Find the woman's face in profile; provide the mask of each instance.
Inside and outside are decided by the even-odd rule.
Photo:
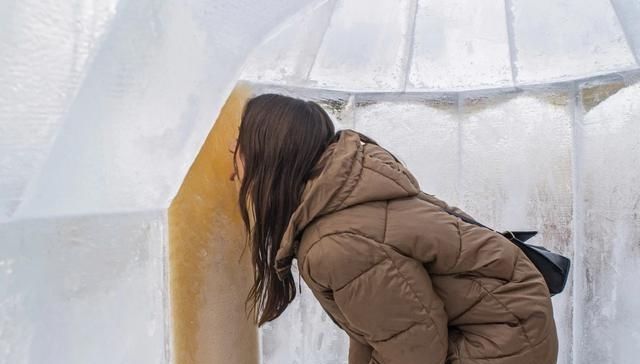
[[[237,174],[233,167],[229,178],[230,181],[233,181],[236,176],[238,177],[238,181],[242,181],[242,179],[244,175],[244,165],[241,156],[240,150],[239,149],[237,154],[236,152],[235,161],[238,168]],[[231,143],[229,145],[229,152],[233,155],[237,143],[237,139],[236,139]]]

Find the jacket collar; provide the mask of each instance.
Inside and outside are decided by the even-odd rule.
[[[281,280],[289,274],[292,260],[297,252],[299,235],[313,219],[358,203],[409,196],[419,193],[420,187],[414,176],[401,164],[395,161],[387,151],[378,145],[362,142],[359,133],[351,129],[339,130],[339,139],[328,146],[319,159],[317,166],[321,171],[316,177],[308,180],[303,191],[300,204],[293,213],[284,234],[277,252],[274,267],[278,276]]]

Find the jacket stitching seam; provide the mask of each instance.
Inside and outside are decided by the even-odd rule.
[[[301,264],[302,268],[306,264],[308,255],[315,246],[318,243],[324,238],[329,237],[334,235],[347,234],[355,235],[360,236],[380,244],[384,244],[371,237],[361,234],[348,231],[341,231],[339,232],[335,232],[326,234],[322,236],[310,244],[310,245],[306,252]],[[377,265],[387,259],[382,259],[374,264],[366,270],[359,274],[355,278],[351,280],[346,284],[337,289],[341,289],[348,284]],[[311,277],[309,277],[313,282],[319,285],[325,287]]]
[[[386,240],[386,235],[388,227],[388,223],[389,205],[389,200],[386,200],[385,211],[384,229],[383,232],[382,242],[385,242]]]
[[[423,308],[426,312],[431,323],[435,328],[440,344],[445,347],[442,341],[442,338],[437,328],[435,321],[431,315],[432,310],[426,307],[423,302],[420,301],[412,285],[406,277],[397,266],[395,262],[387,252],[383,248],[382,251],[385,254],[387,258],[382,259],[371,266],[350,280],[339,288],[332,289],[333,293],[342,289],[374,268],[389,259],[393,267],[408,286],[414,298]],[[307,251],[303,264],[306,262],[306,257],[316,244],[325,237],[342,234],[348,234],[357,235],[365,238],[382,245],[391,246],[365,235],[351,232],[334,232],[336,233],[325,234],[314,242]],[[421,323],[427,322],[426,320],[422,320]],[[320,284],[318,285],[322,286],[324,285]],[[317,281],[311,279],[315,282]]]
[[[314,241],[310,243],[309,248],[306,249],[306,252],[303,260],[303,264],[305,260],[306,262],[306,258],[309,253],[318,242],[327,237],[329,237],[335,235],[347,234],[360,236],[368,239],[378,243],[383,243],[379,241],[378,240],[364,234],[352,232],[353,231],[336,231],[334,232],[328,233],[319,237],[319,238]]]
[[[363,165],[363,169],[367,169],[372,171],[387,178],[391,180],[397,185],[401,188],[406,192],[410,192],[408,190],[394,179],[389,178],[388,176],[372,168]]]
[[[519,326],[530,348],[532,347],[532,344],[528,334],[527,333],[522,324],[522,320],[510,309],[500,300],[492,293],[494,292],[489,290],[481,283],[483,282],[478,281],[479,284],[482,289],[490,296],[494,299],[508,312],[516,318],[519,324]]]
[[[384,258],[379,261],[373,264],[365,270],[358,274],[347,282],[341,286],[337,288],[336,288],[331,289],[335,292],[341,290],[347,286],[354,281],[370,271],[374,268],[387,260],[388,259]]]
[[[387,256],[394,268],[406,283],[410,290],[413,295],[413,298],[423,307],[427,314],[432,324],[435,328],[436,334],[438,338],[440,345],[447,351],[448,344],[443,343],[443,341],[434,319],[431,314],[431,309],[426,307],[423,302],[419,300],[417,295],[413,287],[409,282],[409,281],[400,270],[391,256],[383,249],[383,253]]]
[[[453,270],[458,263],[459,260],[461,256],[462,246],[462,233],[460,227],[460,219],[456,218],[456,226],[458,233],[458,239],[459,245],[457,255],[452,265],[446,270],[449,272]]]
[[[469,359],[487,361],[494,361],[497,359],[507,358],[520,355],[534,350],[543,344],[545,344],[545,341],[553,334],[548,334],[543,337],[541,341],[529,347],[525,347],[521,349],[516,352],[510,354],[506,354],[492,357],[463,357]],[[463,337],[464,335],[463,331],[462,333]],[[530,361],[526,363],[531,363]]]
[[[353,193],[360,182],[364,168],[364,158],[365,154],[362,149],[362,145],[360,145],[352,162],[352,166],[358,161],[358,157],[357,159],[358,154],[361,154],[359,162],[361,167],[357,177],[356,176],[356,180],[345,198],[342,200],[338,206],[338,209],[342,208],[348,199]]]
[[[302,263],[303,267],[306,262],[307,258],[307,257],[316,244],[322,240],[324,238],[333,235],[337,235],[345,232],[332,232],[334,233],[329,233],[321,236],[317,239],[315,241],[311,242],[309,246],[306,250]]]
[[[520,255],[516,254],[516,259],[515,257],[514,262],[511,274],[509,281],[513,281],[513,277],[515,274],[516,267],[519,260],[519,256]]]
[[[377,340],[369,340],[373,343],[383,343],[387,341],[391,340],[403,333],[407,332],[408,331],[414,327],[421,324],[425,324],[427,320],[423,320],[421,321],[417,321],[412,323],[412,324],[405,328],[393,334],[386,338]]]
[[[454,322],[475,308],[477,308],[475,306],[484,300],[488,295],[489,294],[485,291],[478,299],[473,302],[474,303],[454,317],[453,317],[448,321],[450,322]],[[472,278],[470,278],[470,280],[480,285],[480,283],[476,280]]]

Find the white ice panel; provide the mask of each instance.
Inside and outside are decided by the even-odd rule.
[[[329,0],[315,4],[286,22],[281,26],[261,45],[251,52],[240,75],[240,79],[264,83],[291,84],[301,84],[306,79],[333,11],[336,0]]]
[[[459,154],[458,133],[458,121],[455,111],[455,104],[449,104],[449,100],[442,99],[423,102],[393,101],[362,102],[360,106],[356,103],[356,129],[371,137],[394,154],[403,161],[418,180],[423,191],[434,194],[448,202],[457,203],[458,195]]]
[[[634,50],[637,63],[640,58],[640,1],[636,0],[610,0],[618,16],[626,35],[628,42]]]
[[[350,90],[399,90],[404,79],[405,53],[410,40],[409,18],[410,20],[411,0],[381,0],[373,3],[369,0],[339,0],[309,76],[309,82],[317,87],[325,87]]]
[[[168,292],[165,275],[166,215],[161,211],[133,214],[109,215],[27,220],[0,225],[0,358],[0,363],[21,364],[47,363],[52,364],[110,364],[119,363],[168,364],[167,297]]]
[[[638,361],[638,350],[640,343],[640,261],[640,105],[640,83],[620,90],[592,109],[584,117],[584,124],[581,130],[578,183],[579,189],[581,235],[578,240],[581,244],[576,261],[576,304],[575,331],[577,348],[574,362],[587,364],[606,363],[634,363]]]
[[[526,93],[498,96],[484,100],[466,100],[463,104],[461,126],[461,155],[462,203],[468,212],[482,223],[499,231],[510,230],[537,230],[539,235],[531,239],[532,243],[542,245],[571,257],[573,253],[571,224],[573,217],[572,202],[572,122],[570,98],[566,92],[560,91],[537,94]],[[553,299],[556,321],[560,343],[559,363],[570,364],[572,339],[571,330],[572,293],[570,281],[564,292]]]
[[[48,154],[64,113],[73,100],[101,40],[112,21],[118,0],[62,1],[50,1],[26,0],[3,4],[0,9],[0,221],[8,219],[22,200],[23,193],[28,183],[35,175]]]
[[[100,52],[96,55],[79,91],[64,113],[63,126],[37,179],[30,184],[22,205],[16,211],[13,217],[27,217],[143,209],[168,206],[200,148],[229,92],[233,87],[246,56],[271,29],[311,2],[291,0],[274,2],[236,1],[232,2],[167,0],[160,3],[154,0],[138,0],[124,2],[118,9],[117,19],[100,42]],[[57,65],[48,68],[53,74],[70,65],[63,62],[65,66]],[[20,122],[27,111],[19,111],[12,122]],[[16,83],[0,84],[2,90]],[[44,36],[44,29],[32,36]],[[28,96],[35,103],[39,96]],[[34,51],[28,56],[38,56]]]
[[[452,90],[512,86],[512,79],[504,4],[503,0],[476,1],[472,0],[421,0],[419,5],[416,17],[412,59],[407,90]]]
[[[559,1],[547,0],[541,1],[519,0],[508,0],[507,3],[514,36],[516,71],[516,82],[522,84],[537,83],[583,77],[638,67],[629,48],[617,17],[609,1],[605,0],[573,0]]]

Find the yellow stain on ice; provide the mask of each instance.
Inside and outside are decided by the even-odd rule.
[[[172,335],[172,355],[174,364],[203,364],[207,363],[244,364],[258,363],[258,346],[257,327],[245,317],[244,303],[252,278],[249,247],[240,258],[245,236],[237,202],[237,186],[228,178],[232,168],[232,154],[228,152],[229,145],[237,136],[242,108],[251,93],[247,86],[238,86],[230,95],[180,188],[169,209],[169,275]]]

